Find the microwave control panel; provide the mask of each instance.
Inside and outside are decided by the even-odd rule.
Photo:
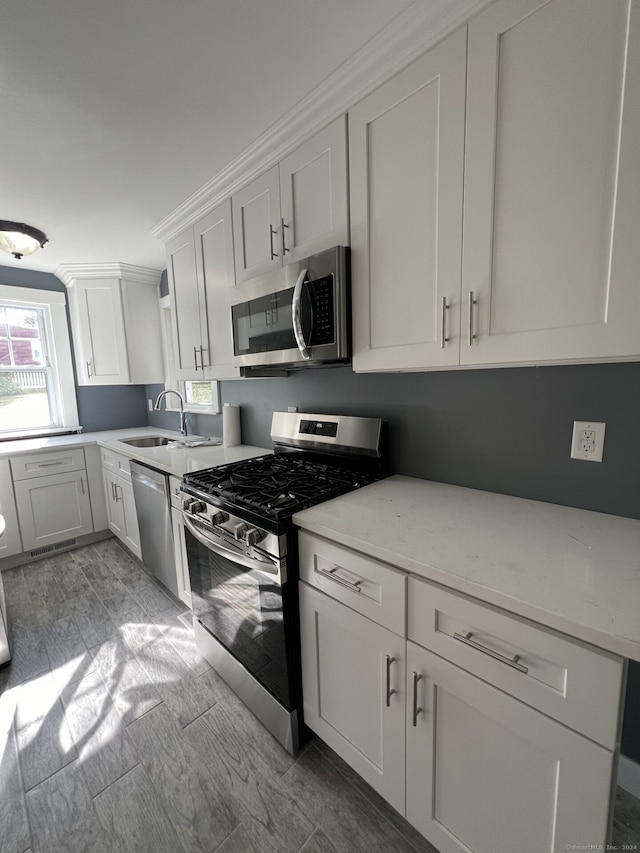
[[[335,342],[334,323],[334,291],[333,274],[325,277],[313,280],[311,284],[314,323],[311,340],[312,345],[330,344]]]

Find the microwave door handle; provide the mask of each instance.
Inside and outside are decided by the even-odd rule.
[[[194,537],[198,541],[207,548],[222,556],[232,562],[250,569],[257,570],[272,577],[277,577],[279,582],[279,568],[272,562],[251,557],[231,551],[217,543],[190,519],[183,512],[183,522],[185,527]]]
[[[301,319],[301,305],[302,291],[307,273],[307,269],[303,269],[299,275],[294,288],[292,303],[292,309],[293,329],[296,342],[301,355],[304,360],[309,360],[311,356],[308,346],[304,338]]]

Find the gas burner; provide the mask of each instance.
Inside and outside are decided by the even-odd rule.
[[[287,453],[280,455],[260,457],[186,475],[183,481],[205,495],[217,496],[238,507],[245,507],[276,521],[288,518],[295,512],[369,483],[377,479],[374,474]]]

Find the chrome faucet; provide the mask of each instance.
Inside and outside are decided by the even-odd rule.
[[[166,389],[159,393],[154,405],[154,411],[159,410],[161,401],[167,394],[174,394],[179,398],[180,406],[180,432],[183,436],[187,436],[186,420],[184,410],[184,401],[181,393],[172,389]]]

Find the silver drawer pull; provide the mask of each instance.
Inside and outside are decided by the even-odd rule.
[[[319,573],[339,584],[346,587],[354,592],[361,593],[362,591],[360,587],[362,580],[359,580],[353,583],[336,575],[335,572],[338,570],[339,566],[335,566],[330,569],[316,569]]]
[[[418,707],[418,682],[422,679],[422,675],[414,671],[413,674],[413,697],[412,720],[413,727],[417,727],[417,721],[418,715],[424,710],[420,707]]]
[[[513,659],[492,650],[471,639],[473,635],[472,632],[462,635],[456,632],[454,638],[491,657],[527,675],[529,668],[519,663],[520,659],[520,655],[516,654]]]
[[[441,324],[441,348],[445,349],[446,343],[450,342],[449,341],[449,337],[447,335],[447,312],[450,306],[447,303],[446,296],[442,296],[442,301]]]
[[[474,329],[475,311],[475,307],[477,304],[477,299],[473,291],[470,291],[469,296],[469,314],[468,341],[468,345],[472,347],[474,340],[478,339]]]
[[[38,463],[38,468],[48,467],[59,466],[64,464],[68,464],[68,463],[61,461],[56,461],[52,462],[42,463]]]
[[[395,657],[386,654],[386,707],[390,707],[390,701],[391,697],[396,691],[392,689],[390,684],[391,678],[391,664],[395,662]]]

